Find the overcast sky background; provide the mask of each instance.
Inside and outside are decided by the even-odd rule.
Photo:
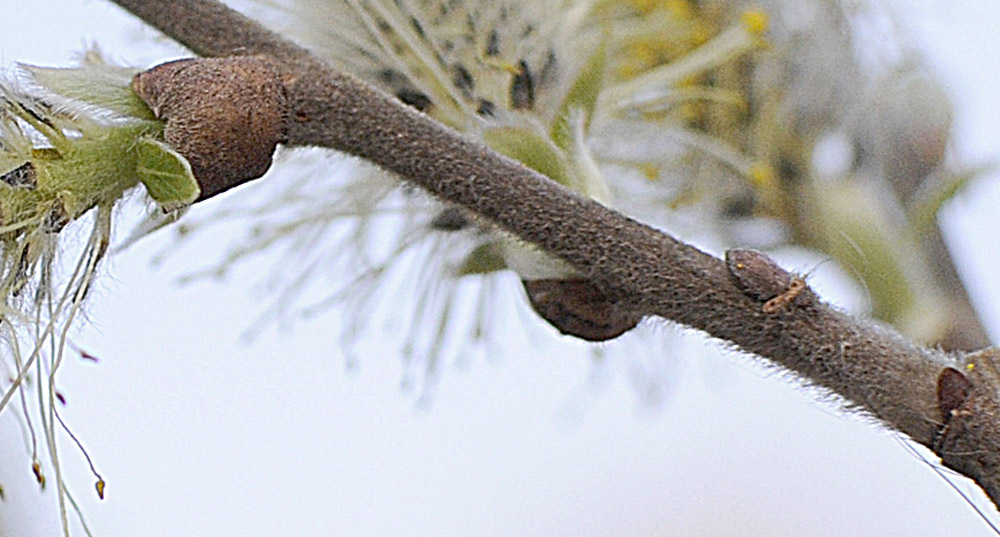
[[[69,401],[63,415],[86,445],[107,482],[107,499],[97,501],[86,465],[67,440],[61,443],[64,466],[95,534],[103,537],[201,535],[220,537],[367,535],[558,535],[815,536],[992,535],[962,499],[894,437],[817,400],[811,392],[743,357],[670,327],[656,328],[668,377],[665,403],[653,410],[641,404],[621,362],[598,368],[572,344],[541,347],[512,344],[509,352],[447,369],[431,406],[423,408],[399,388],[402,369],[397,355],[373,341],[356,371],[347,372],[333,334],[336,312],[280,331],[269,325],[252,346],[238,339],[260,312],[262,294],[253,292],[255,265],[237,271],[227,283],[174,284],[183,267],[198,266],[215,245],[206,241],[171,258],[164,268],[152,269],[148,260],[172,241],[162,233],[113,258],[90,306],[91,324],[76,341],[102,359],[98,365],[71,359],[60,371],[61,386]],[[1000,33],[1000,5],[994,0],[908,1],[905,21],[928,47],[931,62],[956,102],[957,156],[971,165],[1000,155]],[[92,40],[125,64],[148,65],[178,54],[141,38],[154,35],[106,2],[89,0],[0,1],[0,61],[62,65]],[[948,235],[996,340],[1000,334],[1000,250],[997,245],[1000,180],[995,175],[967,188],[946,210]],[[8,499],[0,504],[0,528],[18,536],[59,534],[54,490],[38,493],[14,419],[0,414],[0,479]],[[827,264],[813,276],[823,295],[845,306],[862,300]],[[818,258],[790,251],[781,258],[789,267],[810,269]],[[978,498],[978,490],[959,480],[957,486]],[[211,211],[215,200],[197,210]]]

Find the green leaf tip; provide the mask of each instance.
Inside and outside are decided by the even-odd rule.
[[[593,114],[604,83],[604,77],[607,61],[606,40],[603,40],[596,50],[590,57],[577,76],[560,106],[550,131],[550,136],[557,145],[564,150],[570,150],[573,143],[569,115],[575,110],[581,111],[584,115],[584,125],[585,133]]]
[[[557,146],[546,137],[528,129],[516,127],[501,127],[488,130],[483,133],[484,140],[493,149],[504,155],[520,162],[532,169],[569,188],[573,188],[577,186],[566,158]]]
[[[462,276],[471,275],[480,275],[493,273],[499,271],[504,270],[506,266],[501,246],[495,242],[489,242],[477,246],[465,259],[458,271],[458,275]]]
[[[161,142],[150,138],[142,138],[139,142],[137,172],[150,197],[166,211],[171,212],[191,204],[200,196],[201,190],[188,162],[184,157]]]

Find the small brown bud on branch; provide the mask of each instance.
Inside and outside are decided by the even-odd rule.
[[[732,249],[726,252],[726,260],[727,268],[739,287],[751,298],[765,302],[761,309],[766,313],[776,313],[785,308],[808,290],[804,280],[783,269],[765,254],[749,249]]]
[[[945,424],[953,416],[967,399],[972,391],[972,384],[962,373],[952,367],[947,367],[942,372],[938,378],[937,392],[939,409]]]
[[[564,334],[571,335],[590,341],[603,341],[612,339],[635,327],[641,319],[641,315],[623,308],[586,279],[541,279],[522,281],[532,308],[543,318]]]
[[[275,146],[284,140],[287,111],[287,95],[277,63],[267,58],[256,56],[184,59],[162,64],[139,74],[133,80],[132,87],[153,111],[156,117],[165,121],[165,142],[188,160],[201,189],[200,201],[263,175],[270,167]]]

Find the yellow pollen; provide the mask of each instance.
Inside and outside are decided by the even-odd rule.
[[[689,0],[666,0],[665,7],[670,14],[680,20],[690,20],[694,15],[694,11]]]
[[[774,171],[768,163],[763,161],[756,161],[749,166],[748,177],[755,186],[765,189],[770,189],[775,187],[775,176]]]
[[[761,9],[751,8],[744,11],[741,16],[741,21],[748,32],[753,35],[758,36],[763,35],[769,29],[769,18],[767,13]]]
[[[648,12],[655,8],[659,2],[656,0],[632,0],[630,3],[638,10],[641,12]]]
[[[492,59],[486,59],[484,62],[487,66],[516,75],[522,74],[522,69],[518,66],[508,61]]]
[[[714,28],[710,25],[700,20],[692,22],[692,27],[690,33],[690,37],[693,45],[700,45],[711,39],[715,33]]]
[[[640,164],[640,170],[646,179],[651,181],[656,180],[659,176],[659,166],[656,164],[650,163]]]

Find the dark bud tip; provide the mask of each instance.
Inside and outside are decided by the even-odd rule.
[[[456,207],[449,207],[444,209],[432,219],[430,225],[432,229],[450,232],[459,231],[465,228],[470,224],[470,220],[462,210]]]
[[[941,415],[945,423],[952,417],[954,412],[960,408],[968,398],[972,390],[972,383],[959,371],[953,368],[947,367],[940,374],[937,381],[937,392],[938,404]]]
[[[523,110],[530,109],[534,106],[535,100],[535,84],[532,73],[526,61],[521,60],[518,65],[518,69],[511,83],[510,92],[510,99],[512,108],[516,110]]]
[[[617,337],[635,327],[643,316],[627,310],[603,293],[588,280],[582,279],[559,280],[553,279],[522,281],[532,308],[543,318],[563,334],[570,335],[589,341],[606,341]]]

